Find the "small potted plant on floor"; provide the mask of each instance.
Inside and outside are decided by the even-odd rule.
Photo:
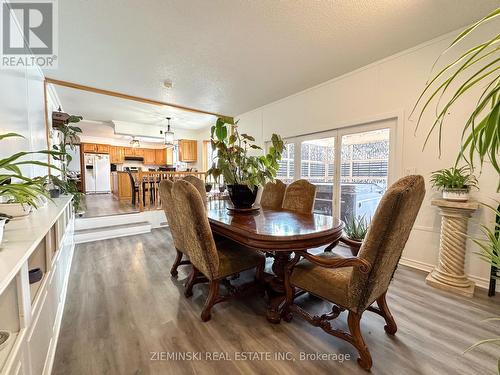
[[[356,217],[353,215],[345,220],[344,234],[341,239],[342,242],[349,246],[350,249],[353,256],[357,256],[358,253],[364,239],[368,230],[369,222],[364,215]]]
[[[469,199],[469,193],[471,188],[477,188],[477,180],[468,166],[461,167],[453,167],[436,171],[432,173],[431,180],[432,186],[442,191],[442,198],[451,201],[459,201],[464,202]]]
[[[254,204],[259,186],[263,186],[267,181],[273,181],[279,169],[279,165],[284,147],[284,143],[280,136],[273,134],[271,138],[271,145],[266,155],[259,156],[249,155],[249,150],[262,150],[262,148],[255,144],[255,139],[250,135],[238,132],[237,122],[230,119],[218,118],[216,124],[211,129],[211,139],[212,149],[217,150],[213,166],[206,172],[217,180],[222,176],[227,187],[231,201],[236,209],[250,209]]]

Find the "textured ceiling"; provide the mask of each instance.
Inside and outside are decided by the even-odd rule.
[[[50,77],[154,99],[167,101],[229,115],[237,115],[350,71],[468,24],[482,17],[498,5],[498,0],[330,0],[299,0],[289,1],[267,0],[141,0],[65,0],[59,2],[59,68],[45,72]],[[73,97],[70,111],[87,116],[92,111],[93,120],[119,120],[132,121],[129,117],[132,111],[141,117],[142,109],[114,114],[117,108],[95,108],[96,102],[84,93],[81,99]],[[173,80],[173,89],[161,88],[165,79]],[[58,89],[63,106],[70,95]],[[139,118],[133,121],[148,122]],[[200,125],[207,119],[200,119]]]

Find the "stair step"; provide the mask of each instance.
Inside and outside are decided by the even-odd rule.
[[[110,226],[123,225],[133,223],[137,223],[144,222],[145,218],[143,213],[132,213],[130,214],[124,214],[104,216],[88,218],[77,218],[75,221],[75,230],[95,229]]]
[[[137,222],[125,224],[107,226],[103,226],[98,228],[92,228],[75,230],[74,235],[75,243],[82,243],[114,238],[129,236],[138,234],[149,233],[151,232],[151,223],[144,221],[140,222]]]

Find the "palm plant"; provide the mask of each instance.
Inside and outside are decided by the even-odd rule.
[[[475,95],[476,89],[480,88],[481,92],[477,98],[477,104],[465,123],[462,132],[462,143],[457,161],[464,159],[473,166],[477,155],[481,167],[486,158],[500,175],[500,166],[497,159],[500,143],[500,64],[499,50],[500,34],[496,34],[481,43],[471,48],[443,68],[428,81],[425,88],[419,97],[413,109],[412,114],[420,107],[416,130],[421,123],[424,115],[431,107],[431,103],[437,100],[435,108],[437,115],[428,132],[424,146],[437,128],[439,143],[439,151],[441,155],[442,129],[447,115],[451,107],[455,105],[457,101],[467,95]],[[440,55],[433,68],[446,53],[455,48],[473,34],[475,30],[490,22],[500,15],[500,7],[467,28],[456,37],[445,51]],[[442,106],[441,102],[444,97],[458,81],[458,87]]]
[[[451,107],[455,105],[457,101],[465,96],[475,96],[477,103],[466,121],[462,130],[462,141],[456,163],[463,159],[473,168],[476,156],[481,167],[485,160],[489,160],[499,176],[497,191],[500,191],[500,166],[497,159],[500,146],[500,65],[499,48],[500,36],[497,32],[481,43],[469,49],[443,68],[429,80],[419,97],[413,109],[412,114],[420,107],[416,131],[422,121],[424,113],[428,111],[432,102],[436,100],[436,117],[429,130],[423,147],[437,128],[438,133],[439,151],[441,155],[442,130],[446,116]],[[483,240],[477,239],[472,240],[479,246],[481,257],[495,267],[500,266],[499,259],[498,222],[493,229],[482,226],[483,234],[487,237]],[[480,27],[491,22],[500,15],[500,7],[467,28],[456,37],[445,51],[440,55],[433,68],[442,56],[451,50],[456,48],[458,44],[466,40]],[[458,83],[458,87],[444,105],[440,105],[443,97],[449,93],[451,85]],[[485,343],[492,343],[500,341],[499,337],[481,341],[470,347],[467,351]],[[497,366],[500,375],[500,359]],[[500,318],[493,318],[490,320],[500,320]],[[480,90],[480,94],[476,94],[476,90]]]
[[[5,203],[19,203],[28,205],[36,208],[39,203],[39,195],[47,196],[47,192],[45,186],[47,180],[46,176],[42,177],[28,178],[22,174],[20,167],[26,165],[36,165],[51,168],[55,168],[54,166],[46,162],[31,160],[18,160],[27,155],[34,154],[42,154],[51,155],[57,157],[60,153],[57,151],[42,150],[33,152],[19,152],[6,158],[0,159],[0,195]],[[17,133],[7,133],[5,134],[0,134],[0,141],[7,138],[18,137],[25,138]]]

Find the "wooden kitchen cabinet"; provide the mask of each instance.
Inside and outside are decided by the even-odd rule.
[[[130,147],[123,147],[124,156],[134,156],[134,148]]]
[[[197,160],[197,141],[195,140],[180,139],[178,142],[179,161],[184,162],[196,162]]]
[[[82,148],[83,152],[92,153],[97,153],[108,154],[110,151],[110,146],[106,144],[82,143]]]
[[[110,150],[110,145],[104,144],[96,144],[96,152],[98,153],[109,154]]]
[[[132,148],[133,150],[133,156],[140,157],[144,157],[144,149],[140,148]]]
[[[92,143],[83,143],[81,146],[83,152],[89,153],[93,153],[97,151],[97,145]]]
[[[155,152],[155,164],[158,165],[166,165],[167,163],[166,149],[156,149]]]
[[[144,164],[155,165],[153,164],[158,164],[156,161],[156,150],[154,149],[143,149],[144,160]]]
[[[110,163],[117,164],[122,164],[124,161],[124,148],[120,146],[109,146],[110,162]]]

